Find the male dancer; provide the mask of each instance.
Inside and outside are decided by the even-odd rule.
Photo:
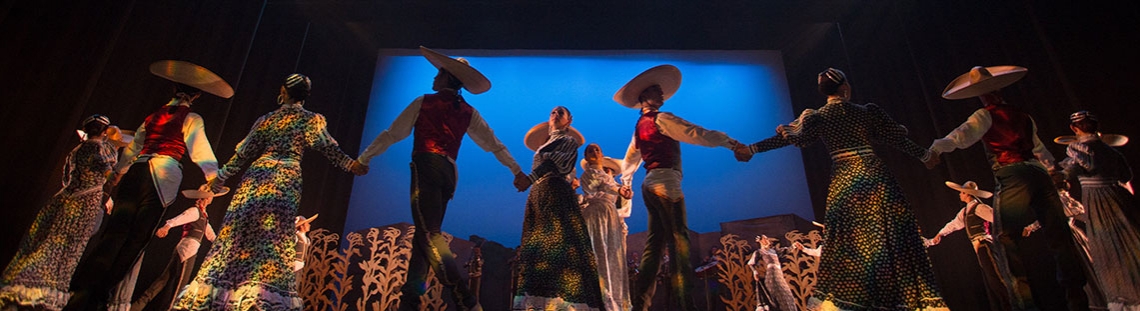
[[[959,199],[967,205],[957,213],[954,219],[947,223],[933,238],[928,241],[928,246],[938,245],[943,237],[959,230],[965,229],[967,236],[970,240],[983,273],[983,280],[990,305],[990,309],[994,311],[1005,311],[1012,310],[1010,303],[1010,287],[1007,280],[1008,270],[1004,257],[995,244],[990,231],[990,227],[993,222],[993,208],[981,202],[979,198],[990,198],[993,194],[988,191],[980,190],[975,182],[968,181],[961,185],[948,181],[945,183],[949,188],[959,191]]]
[[[151,305],[150,309],[161,310],[170,310],[176,295],[193,277],[191,273],[196,262],[198,252],[204,238],[212,243],[216,235],[209,221],[206,208],[211,200],[216,194],[205,192],[196,191],[192,192],[183,192],[198,194],[198,196],[186,196],[192,199],[203,199],[203,196],[210,196],[210,199],[198,200],[194,207],[189,208],[177,216],[167,220],[156,232],[155,236],[159,238],[165,238],[171,228],[181,226],[182,230],[181,238],[175,248],[174,252],[162,274],[144,291],[142,295],[131,302],[131,311],[140,311]]]
[[[1014,284],[1028,284],[1028,296],[1025,288],[1015,288],[1014,307],[1067,310],[1088,310],[1088,298],[1083,289],[1086,279],[1063,208],[1049,174],[1055,160],[1036,135],[1037,128],[1032,118],[1020,109],[1005,102],[1000,93],[1001,89],[1017,81],[1026,74],[1027,69],[1015,66],[980,67],[960,76],[948,85],[941,96],[951,100],[978,97],[984,105],[965,122],[942,139],[935,140],[930,149],[937,154],[967,148],[980,140],[985,148],[997,183],[996,205],[998,229],[998,240],[1006,253]],[[1045,242],[1038,237],[1024,237],[1021,230],[1038,219],[1043,226]]]
[[[667,112],[660,112],[659,107],[678,90],[681,80],[681,72],[673,65],[660,65],[642,72],[617,91],[613,99],[623,106],[640,110],[641,115],[636,124],[635,131],[623,162],[622,178],[623,192],[629,191],[633,174],[644,161],[647,173],[642,185],[642,193],[648,213],[648,235],[640,266],[640,277],[634,282],[631,294],[633,310],[642,311],[649,309],[655,290],[655,280],[662,256],[671,257],[673,264],[667,267],[672,270],[670,283],[674,292],[673,298],[680,306],[681,310],[697,310],[690,293],[694,272],[689,259],[690,247],[684,199],[681,187],[682,180],[680,142],[709,147],[738,148],[741,144],[724,133],[705,129]]]
[[[94,310],[104,308],[113,289],[127,274],[158,227],[166,207],[173,202],[182,179],[180,160],[188,154],[204,173],[206,180],[212,179],[217,173],[217,161],[207,140],[201,116],[190,111],[192,103],[204,92],[228,99],[235,92],[224,80],[206,68],[184,61],[163,60],[150,64],[151,73],[175,83],[175,95],[168,103],[148,117],[136,132],[136,139],[124,150],[115,169],[116,174],[113,180],[119,189],[114,198],[115,205],[101,235],[92,239],[88,246],[93,249],[88,257],[80,262],[71,283],[73,294],[64,310]]]
[[[389,128],[378,135],[359,157],[359,162],[367,166],[372,158],[384,152],[388,147],[414,133],[412,160],[412,181],[411,204],[415,230],[412,243],[412,255],[408,266],[407,281],[403,287],[399,310],[419,310],[420,296],[426,292],[426,278],[429,267],[434,270],[441,283],[452,290],[460,310],[482,310],[466,285],[462,281],[452,253],[440,229],[448,203],[453,196],[457,180],[455,160],[464,135],[468,134],[485,151],[490,152],[515,175],[514,185],[520,192],[530,187],[530,180],[477,111],[464,100],[459,91],[461,87],[474,94],[486,92],[490,87],[489,80],[462,58],[455,59],[421,46],[421,54],[439,70],[431,87],[437,92],[416,98],[393,122]]]

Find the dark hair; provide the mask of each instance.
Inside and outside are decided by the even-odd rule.
[[[572,114],[568,108],[564,106],[556,106],[552,111],[560,108],[565,111],[567,116],[569,120],[573,120],[573,118]]]
[[[303,101],[307,99],[311,93],[311,80],[305,75],[295,73],[288,76],[283,84],[289,97],[297,101]]]
[[[91,136],[96,136],[102,134],[106,130],[110,123],[109,118],[102,115],[96,114],[89,117],[84,120],[81,126],[82,130],[87,133]]]
[[[643,103],[649,100],[651,98],[649,98],[645,95],[647,90],[654,88],[656,88],[659,90],[661,89],[660,85],[655,84],[648,87],[647,87],[640,93],[638,97],[638,101],[639,103]]]
[[[839,87],[847,82],[847,78],[843,72],[837,69],[829,68],[828,69],[818,74],[818,90],[822,95],[829,96],[837,94]]]
[[[1070,125],[1086,133],[1095,133],[1099,131],[1099,126],[1098,121],[1091,119],[1085,119],[1080,121],[1072,122]]]
[[[185,84],[180,83],[176,83],[175,86],[175,92],[178,93],[185,93],[189,95],[192,95],[197,94],[203,92],[199,89]]]
[[[447,79],[446,87],[459,91],[464,86],[462,81],[452,74],[446,70],[440,68],[439,71],[444,74]]]

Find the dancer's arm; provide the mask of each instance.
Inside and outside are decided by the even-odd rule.
[[[422,103],[423,97],[421,96],[417,98],[403,110],[386,130],[376,136],[372,142],[360,154],[357,161],[364,165],[369,165],[372,158],[384,152],[393,144],[404,139],[409,136],[418,117]]]

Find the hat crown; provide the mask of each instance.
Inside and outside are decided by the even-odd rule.
[[[977,184],[975,182],[971,181],[966,181],[962,186],[965,188],[972,190],[977,190],[979,189]]]
[[[1077,122],[1082,121],[1088,119],[1088,120],[1097,121],[1097,117],[1093,114],[1091,112],[1082,110],[1075,112],[1070,115],[1070,122]]]
[[[971,69],[969,75],[971,83],[976,83],[993,77],[989,70],[982,66],[976,66]]]

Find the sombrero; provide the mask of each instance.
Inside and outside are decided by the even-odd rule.
[[[1110,146],[1114,147],[1118,147],[1126,145],[1129,141],[1129,137],[1124,135],[1114,134],[1107,134],[1097,133],[1101,141]],[[1063,145],[1068,145],[1079,141],[1075,135],[1062,135],[1064,136],[1059,136],[1054,139],[1055,143]]]
[[[295,226],[298,226],[311,223],[313,221],[319,216],[319,212],[318,214],[314,214],[313,216],[308,218],[304,218],[303,216],[297,216],[295,220]]]
[[[604,169],[605,168],[609,168],[620,174],[621,170],[621,160],[606,156],[603,156],[600,161]],[[583,158],[580,162],[580,166],[584,169],[588,168],[589,163]]]
[[[995,66],[987,67],[977,66],[972,68],[969,72],[961,75],[951,82],[945,89],[942,94],[942,98],[954,100],[975,97],[995,91],[1005,87],[1021,79],[1027,72],[1027,68],[1016,66]]]
[[[489,90],[491,86],[490,81],[481,73],[470,65],[466,59],[462,58],[453,58],[420,45],[420,50],[423,56],[434,66],[438,69],[442,69],[446,71],[457,78],[463,83],[463,87],[473,94],[478,94],[483,93]]]
[[[992,193],[988,191],[980,190],[975,182],[971,181],[968,181],[960,185],[956,183],[950,181],[946,181],[945,183],[947,187],[962,192],[978,197],[983,198],[988,198],[992,197]]]
[[[681,73],[678,68],[672,65],[659,65],[643,72],[633,78],[614,94],[613,100],[626,107],[631,108],[640,109],[641,105],[638,99],[643,91],[647,88],[656,85],[660,86],[663,93],[663,99],[668,100],[678,89],[681,83]]]
[[[163,60],[152,63],[149,67],[150,72],[155,75],[174,82],[184,84],[223,98],[229,98],[233,96],[234,92],[232,88],[226,81],[216,74],[201,66],[189,62],[172,60]]]
[[[230,191],[230,187],[225,187],[223,186],[220,191],[216,192],[203,191],[198,189],[192,189],[182,190],[181,192],[184,197],[192,199],[196,199],[211,198],[221,196],[226,194]]]
[[[550,130],[548,122],[542,122],[528,130],[524,137],[524,143],[530,150],[535,151],[544,144],[546,143],[550,136]],[[568,126],[565,131],[568,131],[568,135],[576,139],[580,145],[584,143],[584,136],[572,126]]]

